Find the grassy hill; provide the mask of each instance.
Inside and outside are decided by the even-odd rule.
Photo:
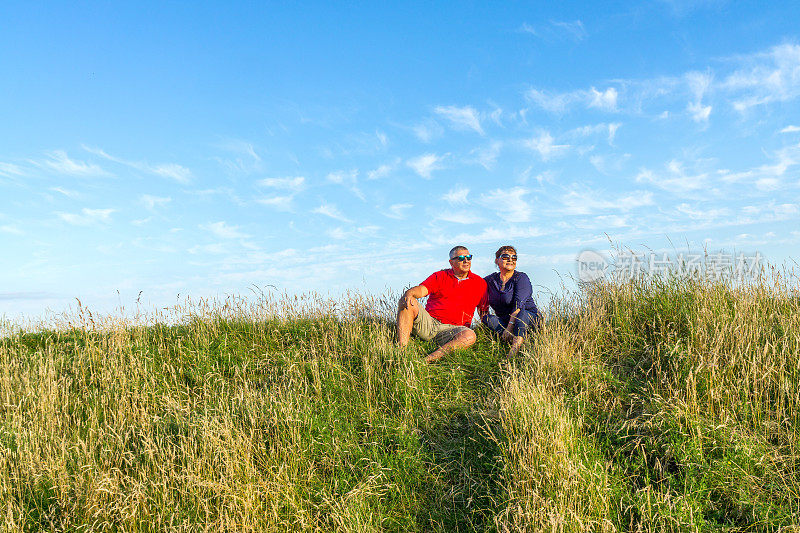
[[[392,324],[383,318],[390,303],[353,296],[334,302],[307,297],[195,304],[141,326],[103,322],[82,311],[67,328],[15,334],[0,341],[0,512],[7,530],[354,531],[682,531],[693,530],[774,531],[800,523],[800,387],[800,304],[782,280],[739,289],[694,279],[591,286],[569,300],[553,302],[546,326],[515,360],[504,359],[505,348],[479,329],[477,346],[434,365],[423,364],[422,356],[433,347],[415,340],[404,352],[392,345]]]

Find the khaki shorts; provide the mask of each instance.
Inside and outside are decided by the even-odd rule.
[[[450,341],[461,332],[470,328],[463,326],[442,323],[433,317],[424,309],[421,306],[419,312],[413,323],[413,331],[421,338],[426,341],[432,341],[440,347]]]

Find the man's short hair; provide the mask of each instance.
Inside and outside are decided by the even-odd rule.
[[[468,249],[467,247],[460,245],[459,245],[452,248],[449,253],[449,259],[453,260],[452,259],[460,253],[457,253],[461,250],[463,250],[467,251]]]

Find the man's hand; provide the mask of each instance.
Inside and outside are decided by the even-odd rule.
[[[407,291],[400,299],[398,305],[398,309],[403,310],[409,308],[412,304],[412,300],[417,300],[408,293],[411,291]]]
[[[400,299],[398,303],[398,310],[402,311],[403,310],[412,307],[412,300],[416,301],[416,299],[424,297],[428,295],[428,289],[422,285],[418,285],[407,290]]]
[[[510,344],[514,338],[514,336],[508,329],[504,330],[501,336],[501,340],[505,342],[509,342]]]

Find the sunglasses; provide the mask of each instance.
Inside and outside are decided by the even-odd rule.
[[[450,260],[456,260],[460,262],[467,261],[471,261],[471,260],[473,256],[472,254],[468,255],[463,255],[455,256]]]
[[[505,253],[504,253],[499,256],[501,259],[515,261],[517,260],[517,255],[512,255]]]

